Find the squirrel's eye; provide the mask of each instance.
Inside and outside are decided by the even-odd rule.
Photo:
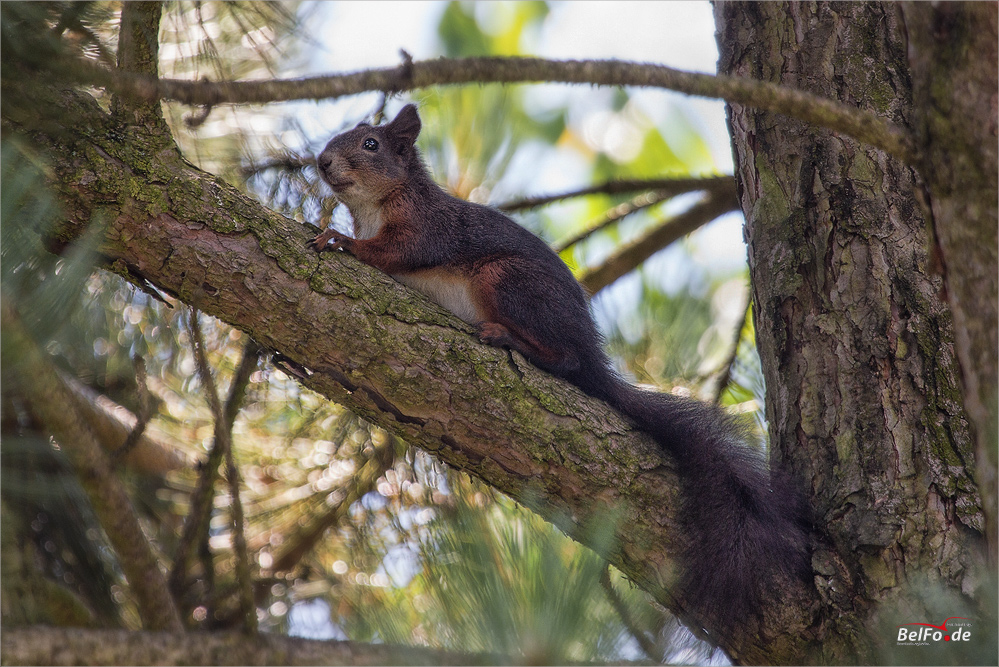
[[[379,145],[377,140],[370,138],[366,138],[361,146],[366,150],[371,151],[376,151]]]

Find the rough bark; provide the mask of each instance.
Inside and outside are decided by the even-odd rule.
[[[963,406],[954,326],[940,277],[933,272],[928,229],[916,194],[924,187],[918,174],[877,149],[804,123],[732,104],[729,111],[740,195],[745,216],[758,344],[767,383],[767,410],[773,454],[810,483],[820,548],[813,557],[814,577],[824,604],[807,629],[814,652],[799,659],[817,662],[874,662],[880,616],[919,574],[955,592],[971,593],[980,582],[984,520],[973,474],[974,444]],[[912,87],[898,6],[866,3],[719,3],[716,7],[721,72],[766,80],[854,104],[903,127],[912,123]]]
[[[909,44],[908,55],[912,74],[914,102],[912,121],[918,141],[920,173],[928,180],[922,205],[931,229],[937,271],[942,275],[954,320],[955,346],[960,364],[965,406],[975,426],[977,445],[977,471],[985,512],[991,562],[994,568],[997,561],[997,438],[997,384],[999,296],[999,218],[999,190],[999,140],[997,66],[999,59],[999,5],[993,2],[905,3],[902,7]]]

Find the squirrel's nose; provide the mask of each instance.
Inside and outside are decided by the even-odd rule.
[[[327,153],[323,152],[318,158],[317,163],[318,167],[321,172],[326,172],[332,163],[332,159]]]

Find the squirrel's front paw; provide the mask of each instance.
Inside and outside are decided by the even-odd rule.
[[[332,228],[328,228],[315,236],[306,245],[318,252],[337,249],[335,248],[342,247],[347,239]],[[333,244],[328,244],[331,239],[333,240]]]

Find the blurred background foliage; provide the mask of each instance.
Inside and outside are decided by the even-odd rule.
[[[638,659],[690,662],[720,660],[600,559],[521,507],[309,392],[237,330],[205,317],[201,326],[216,382],[239,402],[231,432],[244,484],[241,492],[260,627],[305,636],[423,644],[462,650],[520,654],[537,663]],[[146,469],[120,465],[147,534],[168,570],[187,625],[208,630],[239,625],[229,498],[221,482],[212,486],[207,527],[185,542],[185,522],[213,446],[213,420],[195,364],[187,307],[160,298],[96,266],[87,242],[58,257],[45,249],[45,230],[60,219],[58,205],[45,187],[45,165],[25,141],[3,134],[2,237],[3,295],[56,368],[118,412],[149,418],[142,433],[172,452],[179,463]],[[593,107],[584,113],[570,97],[547,102],[529,87],[492,85],[424,89],[409,97],[373,95],[335,106],[288,104],[213,109],[206,115],[164,102],[166,116],[186,157],[303,224],[349,226],[349,218],[318,179],[311,159],[331,136],[361,121],[391,117],[406,100],[419,102],[425,125],[418,144],[438,181],[457,196],[497,205],[552,190],[539,165],[571,164],[583,178],[567,191],[615,179],[702,176],[716,173],[706,143],[680,113],[655,124],[626,90],[593,90]],[[3,356],[2,439],[4,619],[132,627],[139,623],[112,552],[67,464],[19,389],[23,371],[5,349]],[[707,272],[690,241],[680,241],[594,297],[594,311],[620,369],[638,382],[718,401],[756,420],[761,438],[763,388],[748,309],[745,267]],[[300,75],[319,36],[309,30],[327,8],[323,3],[167,2],[160,32],[160,75],[181,78],[260,78]],[[616,247],[690,206],[691,197],[656,197],[640,190],[622,194],[594,194],[514,211],[517,220],[555,245],[625,204],[634,212],[560,251],[577,272],[600,263]],[[40,54],[67,53],[114,62],[120,6],[116,3],[4,3],[2,7],[4,61],[29,62]],[[442,10],[436,36],[442,56],[524,55],[550,14],[547,2],[451,3]]]

